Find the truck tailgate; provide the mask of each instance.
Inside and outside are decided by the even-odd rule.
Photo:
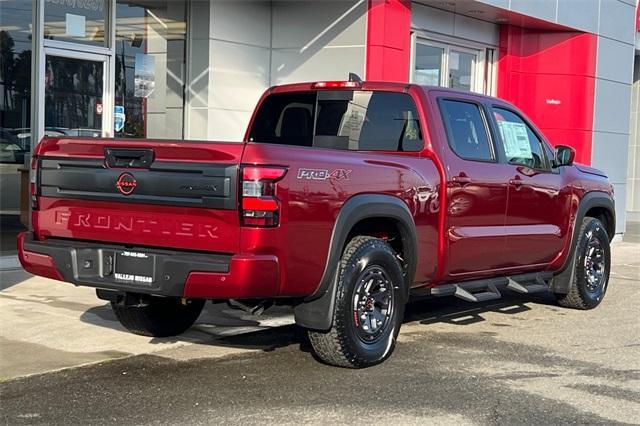
[[[96,139],[50,138],[39,144],[36,153],[38,167],[37,182],[38,209],[34,210],[33,223],[37,238],[53,237],[117,243],[134,246],[144,246],[227,253],[235,253],[238,249],[240,228],[237,207],[238,170],[244,147],[241,143]]]

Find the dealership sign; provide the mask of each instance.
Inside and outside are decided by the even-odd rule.
[[[65,7],[79,9],[83,9],[102,12],[104,10],[105,0],[46,0],[46,3],[58,5]]]

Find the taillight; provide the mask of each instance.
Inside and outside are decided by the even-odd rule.
[[[31,206],[32,210],[38,210],[39,206],[37,192],[37,182],[38,164],[38,160],[36,156],[33,156],[31,159],[30,170],[30,186],[29,184],[30,192],[30,198]]]
[[[284,177],[287,169],[280,167],[244,166],[242,169],[241,217],[242,225],[246,226],[265,227],[274,227],[279,225],[279,217],[280,203],[276,196],[276,183]]]

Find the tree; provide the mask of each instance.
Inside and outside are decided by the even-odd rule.
[[[10,93],[13,79],[14,63],[14,52],[15,42],[8,32],[3,30],[4,31],[0,31],[0,83],[3,87],[3,103],[4,101],[3,110],[8,111],[10,108]]]

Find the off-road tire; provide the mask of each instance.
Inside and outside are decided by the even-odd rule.
[[[585,310],[592,309],[599,305],[604,297],[608,286],[611,264],[611,258],[609,241],[609,237],[606,230],[603,225],[597,218],[587,217],[582,221],[577,243],[575,248],[572,279],[569,293],[565,294],[555,293],[558,304],[564,307]],[[605,268],[601,283],[595,291],[588,291],[588,284],[585,269],[585,258],[588,254],[588,246],[591,236],[595,236],[601,244],[603,251]]]
[[[350,368],[362,368],[377,364],[389,357],[394,350],[396,339],[403,319],[407,293],[401,267],[392,248],[383,240],[367,236],[359,236],[352,239],[345,248],[340,262],[339,275],[337,282],[336,297],[332,320],[332,328],[327,332],[308,330],[309,340],[316,356],[325,363],[336,366]],[[389,280],[392,293],[392,306],[390,315],[382,327],[378,338],[370,344],[358,336],[358,328],[354,316],[353,299],[361,274],[366,273],[368,267],[381,268]]]
[[[118,320],[126,329],[135,334],[153,337],[165,337],[179,335],[191,327],[202,311],[205,300],[188,300],[186,304],[182,304],[180,299],[174,298],[151,297],[139,306],[127,306],[121,303],[111,302],[111,306]]]

